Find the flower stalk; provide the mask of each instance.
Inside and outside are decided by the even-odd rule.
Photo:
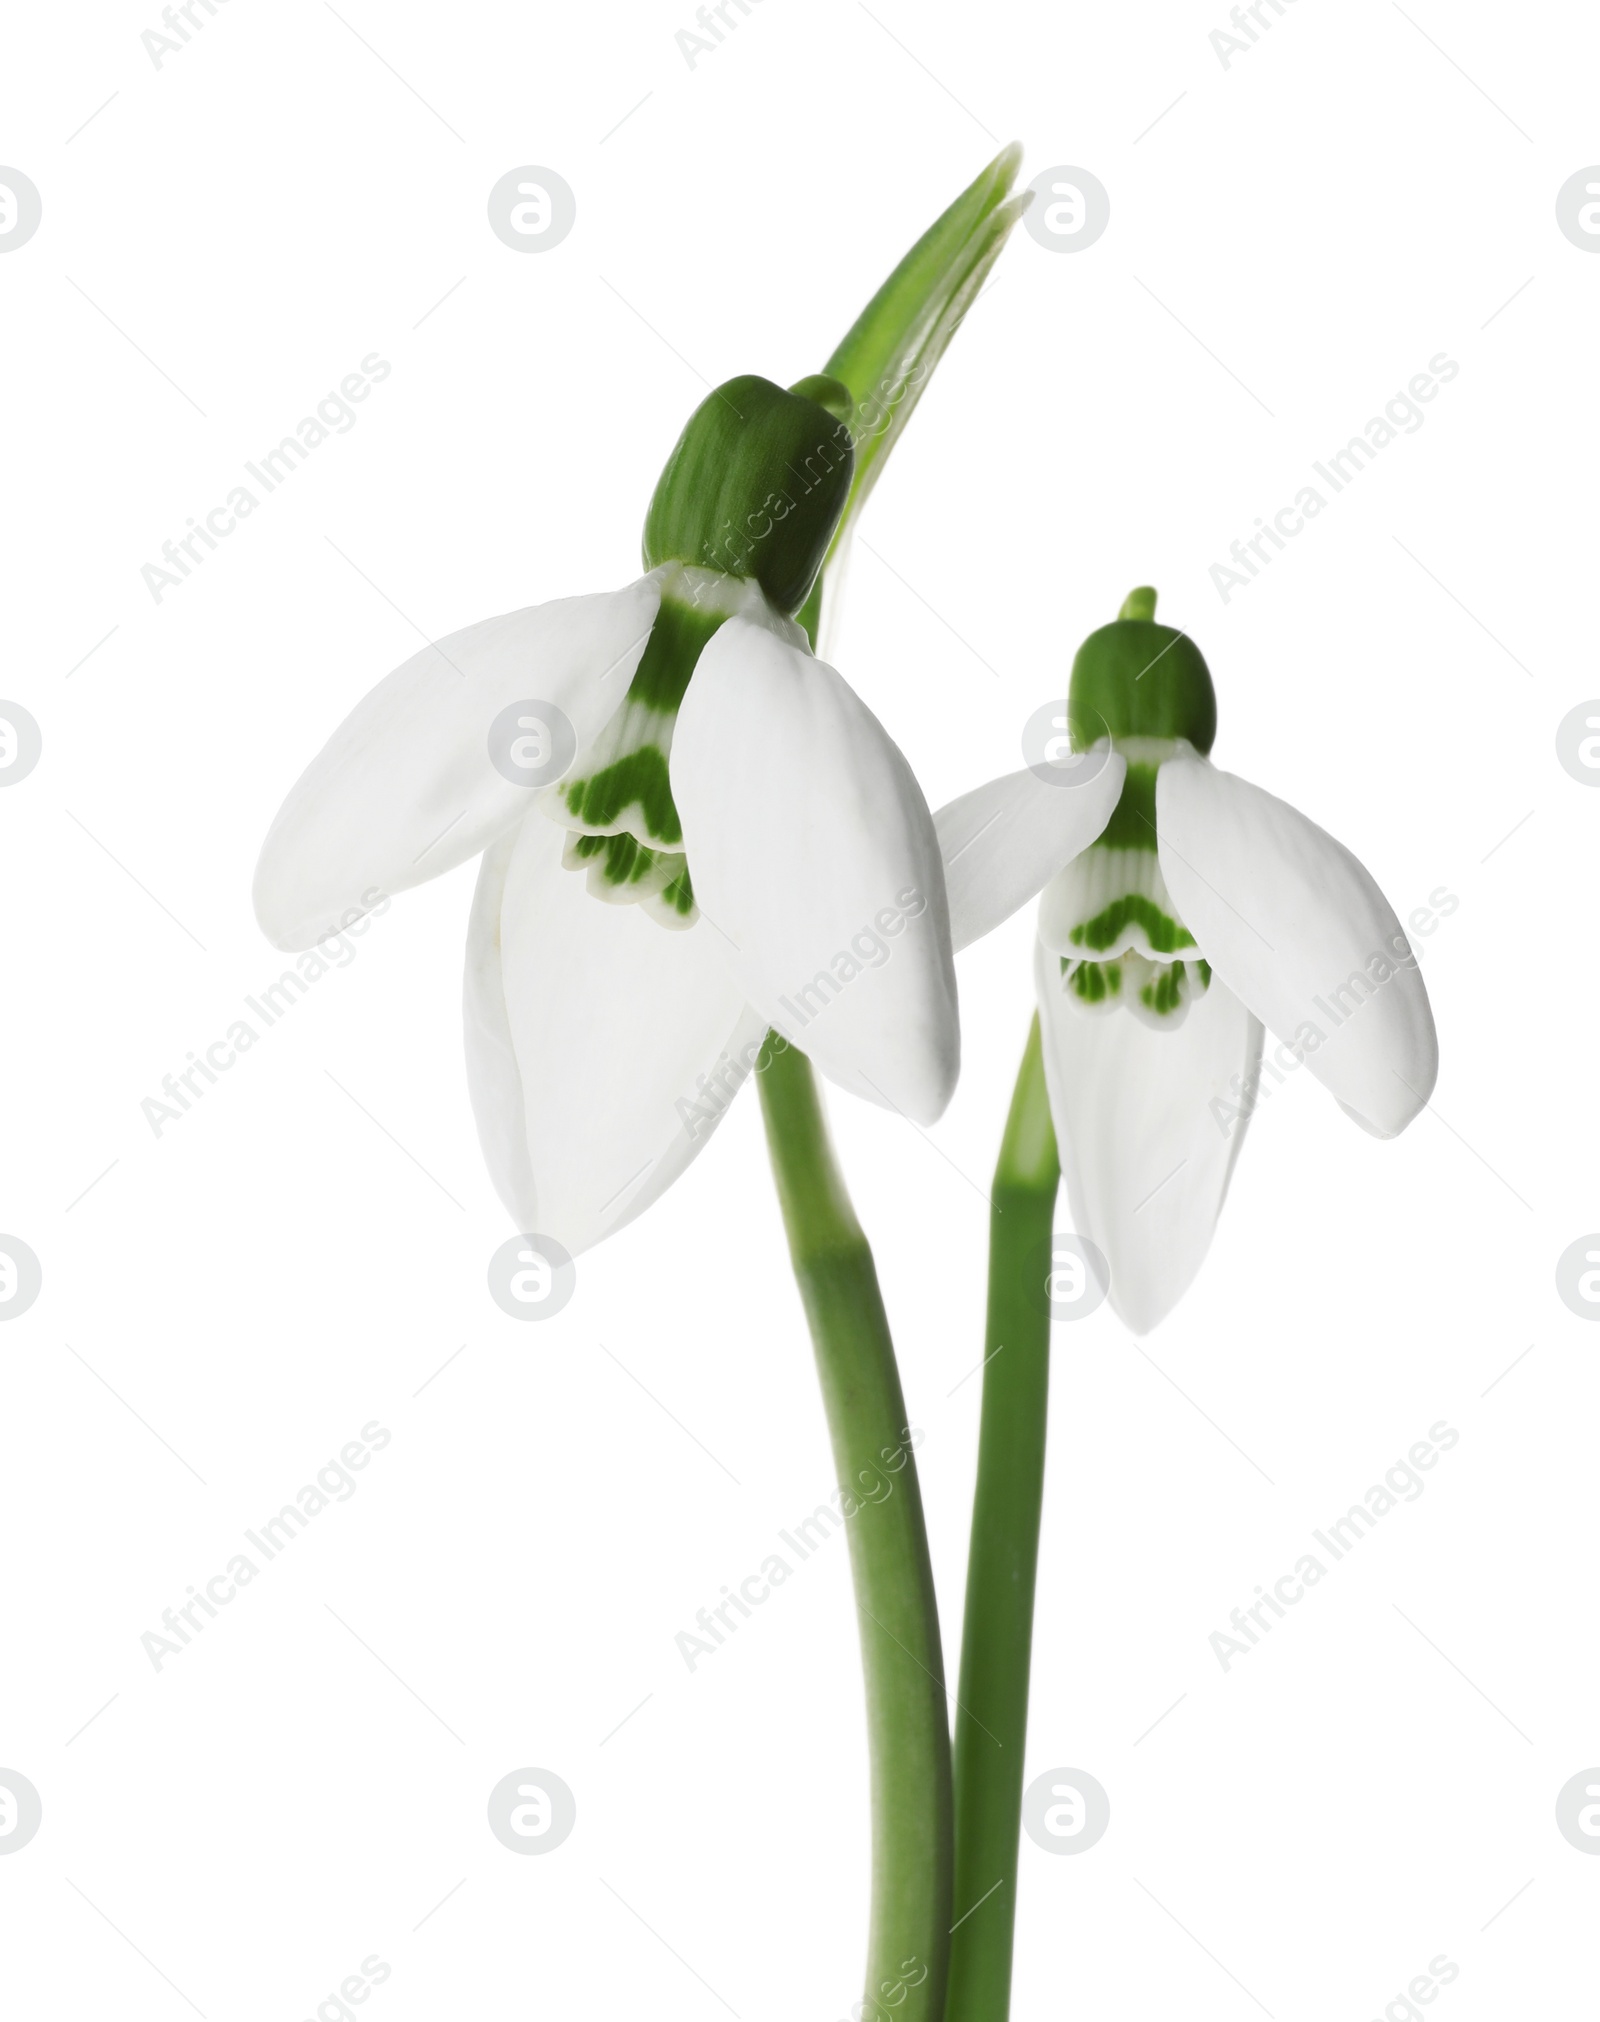
[[[844,1496],[864,1674],[871,1769],[872,1883],[864,2015],[892,2014],[900,2022],[941,2022],[950,1937],[952,1821],[950,1747],[943,1663],[930,1555],[902,1390],[872,1255],[838,1170],[811,1065],[797,1050],[769,1041],[772,1057],[758,1077],[768,1144],[794,1270],[812,1336],[836,1469]]]
[[[853,326],[826,369],[786,389],[750,373],[715,388],[680,432],[645,516],[643,576],[619,589],[547,602],[464,627],[392,671],[342,721],[287,795],[263,845],[253,892],[258,919],[276,946],[302,950],[396,894],[481,856],[467,945],[462,1005],[469,1086],[489,1173],[523,1240],[578,1256],[648,1209],[695,1158],[759,1055],[762,1104],[791,1252],[816,1350],[856,1579],[872,1767],[873,1875],[867,1999],[873,2015],[942,2022],[951,1914],[952,1812],[949,1729],[933,1580],[905,1406],[872,1258],[834,1162],[813,1071],[920,1124],[943,1113],[959,1070],[959,1027],[945,876],[934,819],[904,755],[838,671],[815,653],[822,575],[1027,199],[1010,196],[1019,151],[1007,148],[917,243]],[[894,962],[839,974],[837,950],[896,893],[907,895]],[[805,1057],[775,1031],[803,979],[818,978],[827,1017],[804,1017]]]
[[[1005,2022],[1009,2007],[1038,1544],[1044,1483],[1051,1324],[1043,1287],[1060,1171],[1043,1070],[1039,1022],[1035,1016],[1019,1070],[992,1188],[990,1269],[977,1480],[974,1501],[954,1742],[956,1920],[950,1960],[948,2022]]]
[[[926,1527],[900,1377],[873,1259],[834,1156],[810,1060],[769,1031],[758,1079],[769,1151],[795,1275],[810,1328],[838,1479],[844,1494],[865,1686],[871,1782],[872,1875],[863,2022],[943,2022],[951,1939],[954,1832],[948,1693]],[[884,460],[1028,200],[1009,196],[1021,149],[1004,150],[915,245],[863,311],[820,375],[798,382],[789,396],[818,404],[839,419],[839,437],[850,449],[847,489],[825,558],[797,619],[815,647],[827,579]]]

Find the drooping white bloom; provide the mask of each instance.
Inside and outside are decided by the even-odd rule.
[[[472,625],[411,658],[357,705],[290,793],[267,835],[254,885],[258,919],[277,946],[302,949],[376,902],[482,854],[468,940],[464,1005],[469,1082],[489,1171],[518,1228],[581,1251],[638,1214],[687,1166],[759,1060],[769,1026],[795,1043],[837,1084],[925,1123],[943,1111],[959,1069],[957,1008],[944,877],[930,813],[901,752],[841,677],[809,648],[824,558],[841,556],[851,522],[1029,198],[1011,195],[1021,150],[1007,147],[915,243],[818,373],[785,390],[753,374],[716,387],[681,431],[645,514],[643,578],[615,594],[568,599]]]
[[[1293,807],[1209,762],[1216,713],[1207,672],[1191,642],[1141,614],[1095,633],[1077,658],[1069,714],[1082,756],[1113,751],[1127,766],[1111,805],[1084,800],[1081,842],[1046,887],[1039,912],[1036,976],[1047,1083],[1074,1224],[1107,1255],[1112,1305],[1136,1333],[1153,1329],[1191,1285],[1209,1245],[1260,1084],[1266,1033],[1274,1039],[1273,1075],[1308,1069],[1373,1136],[1394,1137],[1426,1106],[1437,1076],[1438,1048],[1429,1002],[1407,934],[1374,879],[1347,849]],[[978,831],[978,814],[1013,795],[1034,802],[1039,785],[1025,772],[956,801],[936,817],[946,855],[974,830],[960,887],[951,869],[952,913],[964,917],[958,947],[1013,908],[1001,829]]]
[[[468,937],[465,1010],[469,1081],[490,1174],[519,1228],[553,1236],[575,1254],[634,1217],[690,1162],[754,1065],[768,1025],[790,1038],[837,1084],[925,1124],[943,1112],[959,1070],[958,1018],[944,878],[930,812],[905,759],[871,712],[752,583],[669,564],[616,594],[568,600],[476,624],[415,655],[360,702],[291,791],[265,842],[254,886],[258,920],[277,946],[298,949],[392,895],[484,852]],[[634,690],[665,600],[712,631],[675,710],[661,710],[624,756],[643,795],[618,804],[598,829],[562,797],[599,776],[596,759]],[[490,727],[515,704],[528,704],[530,729],[559,712],[575,729],[577,750],[556,792],[515,784],[493,760]],[[678,860],[669,904],[654,871],[665,841]],[[654,754],[668,759],[669,800],[652,799]],[[662,837],[662,805],[681,815],[681,830]],[[606,848],[575,858],[572,849],[599,833]]]

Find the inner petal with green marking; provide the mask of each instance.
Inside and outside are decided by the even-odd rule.
[[[771,608],[754,582],[694,567],[673,565],[663,570],[661,605],[649,640],[620,706],[581,756],[573,774],[542,792],[540,810],[570,832],[562,859],[566,868],[586,870],[588,893],[608,903],[643,903],[664,926],[688,927],[698,919],[679,817],[671,792],[669,762],[678,710],[702,650],[732,614],[792,630]]]
[[[697,917],[685,854],[678,852],[657,852],[640,843],[628,832],[607,835],[570,833],[562,854],[565,869],[587,869],[589,894],[609,903],[642,903],[648,905],[654,917],[668,926],[690,926]]]
[[[1195,940],[1178,916],[1167,890],[1155,850],[1107,846],[1102,839],[1073,860],[1046,888],[1039,929],[1047,947],[1059,955],[1092,959],[1131,953],[1159,962],[1196,948]]]
[[[1093,1013],[1124,1008],[1142,1021],[1158,1029],[1175,1029],[1187,1014],[1189,1006],[1209,989],[1212,971],[1203,958],[1159,963],[1136,953],[1124,953],[1113,961],[1097,961],[1060,957],[1061,986],[1077,1007]]]

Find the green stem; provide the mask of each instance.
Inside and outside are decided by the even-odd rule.
[[[1042,1296],[1041,1259],[1048,1251],[1059,1178],[1058,1154],[1044,1082],[1039,1025],[1035,1017],[1016,1083],[993,1186],[986,1356],[955,1735],[956,1881],[957,1926],[952,1941],[948,2022],[1005,2022],[1009,2009],[1037,1556],[1044,1479],[1051,1323]]]
[[[758,1076],[769,1149],[795,1273],[811,1331],[847,1525],[865,1679],[872,1794],[872,1890],[865,2022],[942,2022],[950,1938],[952,1830],[950,1747],[942,1652],[924,1517],[901,1386],[873,1260],[834,1158],[816,1082],[806,1057],[769,1034],[769,1062]]]

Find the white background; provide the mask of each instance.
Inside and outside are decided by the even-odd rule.
[[[185,1118],[155,1138],[139,1106],[280,972],[247,898],[256,847],[286,787],[350,704],[419,642],[496,611],[628,580],[654,474],[708,381],[815,371],[889,265],[1006,138],[1104,181],[1113,221],[1097,246],[1063,257],[1018,231],[874,496],[850,579],[838,661],[905,748],[934,804],[1002,769],[1082,637],[1146,580],[1207,653],[1220,693],[1218,756],[1354,845],[1404,914],[1444,885],[1460,906],[1421,947],[1444,1050],[1436,1107],[1391,1145],[1365,1138],[1307,1076],[1264,1103],[1198,1285],[1142,1345],[1106,1311],[1058,1334],[1029,1769],[1083,1766],[1111,1793],[1111,1830],[1077,1859],[1022,1848],[1016,2014],[1371,2020],[1442,1952],[1461,1969],[1428,2012],[1452,2020],[1573,2012],[1588,1990],[1599,1869],[1556,1832],[1555,1792],[1600,1755],[1592,1578],[1599,1335],[1556,1299],[1555,1258],[1596,1224],[1594,793],[1558,768],[1556,724],[1600,689],[1592,615],[1595,259],[1557,233],[1555,190],[1600,155],[1593,101],[1600,31],[1583,9],[1296,0],[1226,69],[1208,41],[1222,6],[940,8],[764,0],[691,69],[674,42],[688,9],[230,0],[157,69],[140,45],[155,9],[101,2],[8,19],[0,155],[43,191],[43,228],[0,266],[4,693],[43,725],[44,761],[1,800],[7,945],[0,1223],[43,1258],[43,1296],[0,1335],[0,1760],[42,1791],[43,1830],[0,1869],[6,2007],[20,2016],[304,2019],[374,1952],[393,1968],[363,2016],[590,2014],[835,2020],[858,1995],[867,1892],[864,1740],[846,1549],[834,1542],[691,1676],[672,1640],[832,1488],[824,1426],[751,1098],[647,1218],[580,1263],[575,1301],[546,1327],[518,1326],[487,1300],[484,1263],[509,1232],[481,1165],[464,1084],[457,1002],[470,869],[409,895]],[[842,1097],[832,1113],[897,1331],[954,1672],[980,1382],[987,1179],[1031,1003],[1027,916],[961,960],[965,1077],[947,1117],[926,1136]],[[158,606],[139,569],[375,349],[394,370],[337,435]],[[1460,1444],[1260,1647],[1223,1674],[1207,1640],[1441,1418]],[[372,1419],[394,1436],[337,1503],[159,1675],[139,1640]],[[1441,350],[1461,374],[1261,578],[1223,603],[1207,573]],[[514,1858],[486,1830],[488,1789],[530,1763],[571,1784],[578,1827],[551,1856]],[[526,258],[487,230],[489,186],[526,162],[557,169],[578,197],[571,238]]]

